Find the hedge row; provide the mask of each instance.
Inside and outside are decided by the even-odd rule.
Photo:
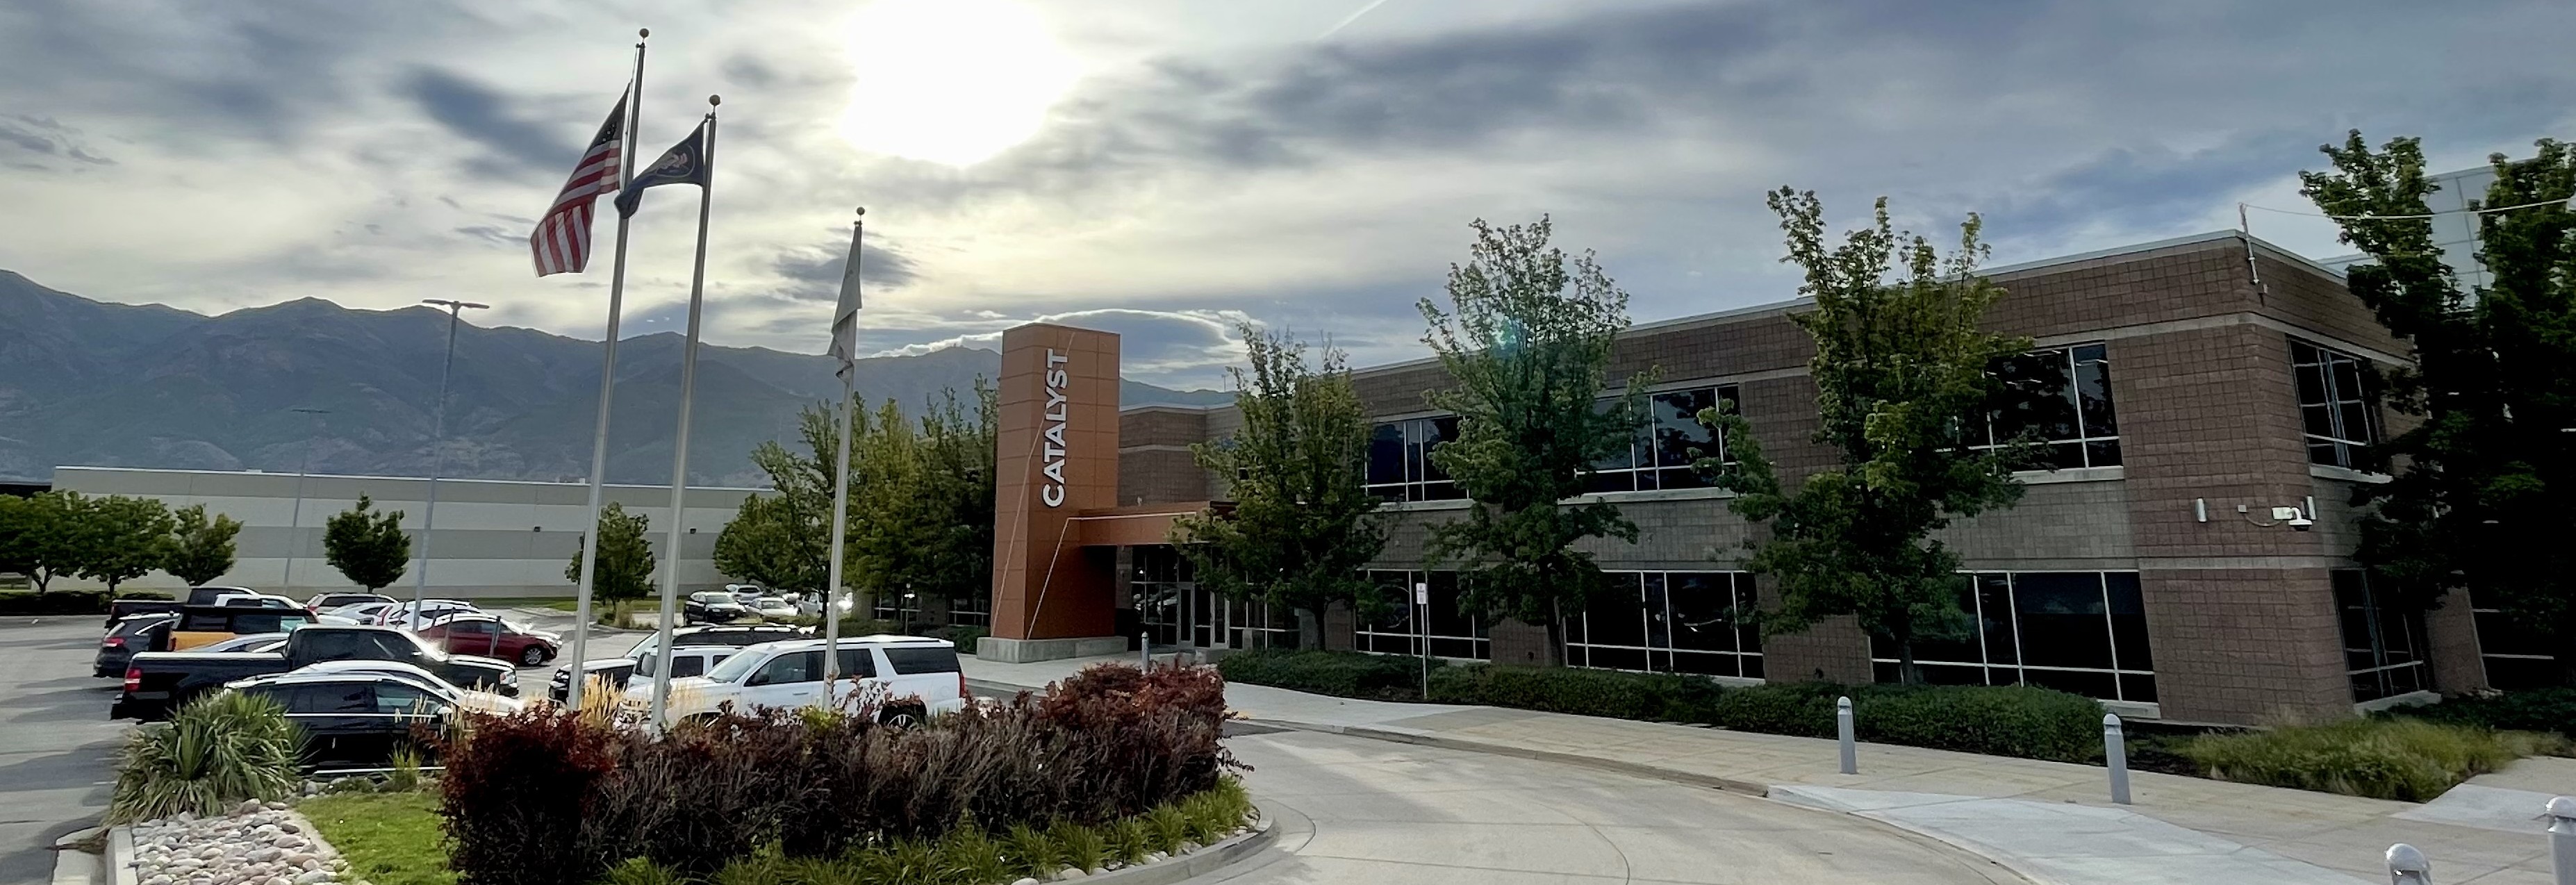
[[[1818,737],[1834,736],[1836,698],[1853,698],[1858,736],[1865,741],[2057,761],[2083,762],[2099,757],[2102,709],[2097,701],[2069,693],[2031,687],[1843,685],[1814,682],[1728,688],[1699,677],[1569,668],[1535,668],[1472,664],[1434,668],[1428,700],[1627,719],[1708,724],[1739,731]],[[1246,651],[1222,658],[1217,665],[1227,680],[1349,697],[1412,700],[1420,698],[1419,659],[1352,652],[1304,651]]]
[[[43,593],[29,592],[0,592],[0,616],[47,615],[85,615],[106,614],[111,599],[172,599],[169,594],[151,591],[121,590],[112,595],[104,590],[60,590]]]
[[[2438,704],[2419,706],[2402,706],[2375,714],[2379,718],[2416,718],[2444,724],[2474,726],[2497,730],[2552,732],[2576,740],[2576,687],[2554,687],[2510,692],[2486,696],[2462,695],[2448,696]]]

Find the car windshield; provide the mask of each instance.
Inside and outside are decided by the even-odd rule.
[[[749,673],[758,667],[766,656],[758,655],[738,654],[728,658],[705,674],[708,679],[719,682],[734,683],[740,682]]]

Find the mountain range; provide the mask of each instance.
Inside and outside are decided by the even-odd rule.
[[[315,473],[419,476],[431,470],[434,413],[448,317],[433,307],[361,311],[310,298],[209,316],[166,306],[107,303],[53,290],[0,269],[0,480],[47,481],[57,465],[292,472],[306,465]],[[600,343],[525,328],[460,326],[447,416],[448,454],[441,476],[566,481],[588,476],[600,378]],[[688,470],[694,483],[764,485],[747,455],[761,441],[792,439],[799,409],[827,403],[841,391],[833,358],[766,349],[701,345]],[[614,482],[656,484],[670,481],[683,338],[674,332],[623,338],[619,350],[607,477]],[[858,393],[870,403],[891,399],[911,410],[947,388],[964,394],[978,377],[996,377],[1001,357],[992,350],[952,347],[918,355],[862,359]],[[1208,404],[1231,401],[1222,391],[1173,391],[1131,380],[1122,383],[1122,403]]]

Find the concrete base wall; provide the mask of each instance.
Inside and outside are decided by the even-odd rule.
[[[1012,639],[985,635],[978,640],[975,653],[980,659],[1003,663],[1024,663],[1125,653],[1129,649],[1130,638],[1114,636],[1048,639]]]

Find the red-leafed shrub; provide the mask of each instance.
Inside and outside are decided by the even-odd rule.
[[[616,863],[639,856],[671,870],[702,877],[772,841],[791,857],[837,857],[851,848],[893,840],[938,838],[965,824],[994,830],[1059,821],[1105,823],[1216,787],[1224,771],[1242,768],[1221,745],[1223,681],[1209,669],[1093,667],[1040,696],[1025,693],[1009,701],[941,717],[920,728],[880,727],[871,716],[810,710],[731,713],[674,727],[659,737],[543,714],[479,720],[457,752],[509,766],[507,778],[451,774],[445,813],[456,839],[452,864],[467,884],[590,881]],[[516,860],[552,851],[547,867],[525,867]]]

